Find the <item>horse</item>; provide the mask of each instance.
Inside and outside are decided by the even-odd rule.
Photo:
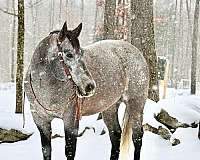
[[[35,123],[40,133],[41,139],[42,151],[44,160],[51,160],[51,122],[54,118],[58,118],[62,119],[64,123],[65,141],[65,154],[68,160],[74,160],[75,154],[79,123],[81,116],[87,116],[98,113],[102,113],[103,119],[108,129],[111,143],[111,153],[110,160],[125,159],[128,147],[133,141],[134,147],[134,160],[139,160],[142,143],[143,131],[142,123],[143,117],[143,109],[147,98],[149,78],[148,66],[141,52],[131,44],[122,40],[103,40],[81,48],[78,38],[82,29],[82,23],[78,25],[75,29],[69,31],[66,21],[61,30],[56,30],[52,32],[40,42],[36,48],[25,76],[24,89],[30,103],[31,112]],[[121,129],[118,119],[118,108],[121,102],[125,102],[126,106],[123,122],[123,128]]]

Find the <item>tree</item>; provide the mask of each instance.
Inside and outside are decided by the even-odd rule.
[[[104,15],[103,14],[105,6],[104,8],[105,3],[104,0],[96,0],[96,7],[95,12],[94,27],[94,36],[93,41],[95,42],[103,39],[104,29],[104,24],[102,20]]]
[[[54,26],[54,10],[55,4],[54,0],[50,0],[49,3],[50,7],[49,14],[49,31],[53,31],[52,30]]]
[[[35,2],[32,0],[30,2],[31,9],[32,23],[33,23],[32,27],[33,33],[32,32],[33,38],[33,45],[32,45],[34,49],[36,45],[36,34],[37,36],[36,31],[36,27],[38,16],[37,5],[36,4],[41,1],[37,0]]]
[[[59,11],[59,25],[61,25],[62,21],[61,23],[62,17],[62,0],[60,0]]]
[[[14,59],[15,49],[15,35],[16,29],[15,31],[16,25],[16,16],[11,17],[13,18],[12,34],[11,51],[11,82],[14,82],[14,77],[15,79],[14,72],[14,61],[15,57]],[[15,0],[12,0],[12,5],[14,16],[16,14],[15,11]]]
[[[128,2],[125,0],[118,0],[116,8],[116,12],[115,17],[116,15],[115,30],[115,39],[122,39],[127,40],[128,38],[128,16],[129,2]]]
[[[81,0],[81,22],[83,22],[84,18],[84,0]]]
[[[191,72],[191,94],[195,94],[196,92],[196,80],[197,74],[196,76],[197,64],[197,51],[198,35],[198,30],[199,24],[198,26],[199,16],[199,2],[200,0],[196,0],[194,15],[194,23],[193,30],[192,45],[192,57]]]
[[[116,4],[116,0],[106,0],[105,3],[104,21],[104,29],[103,38],[106,39],[114,39],[115,22],[115,14]]]
[[[16,108],[15,112],[18,113],[22,113],[23,105],[23,74],[24,66],[23,62],[24,58],[23,59],[24,55],[24,0],[18,0],[18,29],[17,46],[17,65],[16,82]]]
[[[149,67],[150,78],[149,87],[148,97],[153,100],[157,102],[159,99],[158,79],[157,66],[157,59],[155,47],[154,33],[153,14],[153,0],[131,0],[131,9],[130,13],[131,19],[131,43],[135,46],[141,51],[142,51],[145,58]]]

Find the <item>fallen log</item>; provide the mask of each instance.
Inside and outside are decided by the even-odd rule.
[[[12,143],[24,140],[26,140],[33,134],[28,134],[22,133],[22,132],[18,130],[12,129],[9,130],[0,128],[0,144],[3,143]]]
[[[149,131],[160,136],[164,139],[167,140],[169,140],[173,147],[174,146],[180,144],[180,140],[172,137],[172,134],[167,130],[169,129],[164,128],[161,126],[160,126],[157,128],[156,128],[152,126],[147,123],[143,125],[143,129],[146,131]]]
[[[169,115],[169,114],[166,110],[162,109],[161,110],[158,114],[154,114],[154,118],[159,122],[165,126],[169,129],[171,133],[174,133],[175,132],[177,128],[187,128],[191,127],[192,128],[196,128],[198,126],[195,122],[191,124],[184,123],[180,122],[175,118]]]

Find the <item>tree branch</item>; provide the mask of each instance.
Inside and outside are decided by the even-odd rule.
[[[40,5],[41,2],[43,2],[43,0],[39,0],[33,3],[29,2],[29,5],[24,8],[26,9],[32,8],[38,5]]]
[[[0,12],[1,11],[6,14],[12,15],[13,16],[17,16],[15,17],[19,16],[14,12],[11,12],[4,9],[0,8]],[[40,0],[32,4],[30,3],[31,4],[24,9],[28,9],[40,4],[43,0]]]
[[[1,8],[0,7],[0,11],[1,11],[6,14],[13,15],[11,16],[16,16],[17,18],[18,15],[14,13],[7,11]]]

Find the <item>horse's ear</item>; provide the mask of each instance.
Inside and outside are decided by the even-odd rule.
[[[82,23],[80,23],[77,28],[75,28],[72,32],[73,36],[77,38],[78,38],[82,29]]]
[[[67,22],[65,22],[59,34],[59,39],[60,41],[64,40],[66,36],[68,31],[67,28]]]

